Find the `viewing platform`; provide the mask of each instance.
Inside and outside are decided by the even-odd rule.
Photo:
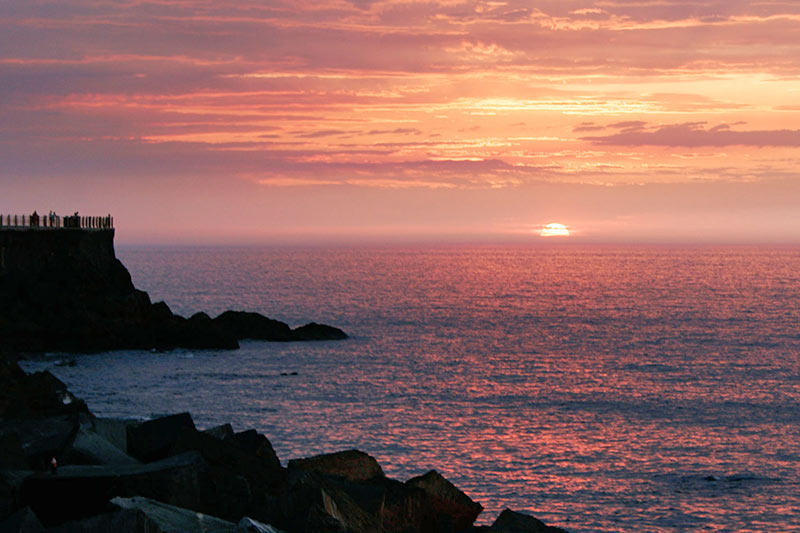
[[[112,215],[100,216],[86,216],[80,215],[76,212],[74,215],[62,216],[51,213],[44,215],[40,215],[35,212],[30,215],[22,215],[0,214],[0,229],[46,229],[48,230],[67,229],[100,230],[108,230],[114,228]]]

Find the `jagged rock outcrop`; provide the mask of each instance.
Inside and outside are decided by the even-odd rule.
[[[91,533],[111,530],[138,533],[196,530],[201,524],[206,531],[284,533],[465,533],[472,530],[505,533],[561,533],[565,530],[546,525],[530,515],[505,510],[492,526],[471,527],[482,507],[435,470],[403,482],[386,477],[378,461],[362,451],[349,450],[289,461],[289,468],[282,467],[268,438],[254,430],[236,432],[227,424],[200,432],[188,412],[144,421],[95,418],[84,404],[70,395],[71,401],[62,411],[47,402],[0,413],[0,530],[51,531],[62,533]],[[0,390],[23,390],[30,377],[13,362],[0,367]],[[44,396],[68,394],[60,381],[46,377]],[[84,406],[79,411],[68,406]]]
[[[323,454],[307,458],[290,460],[288,464],[289,470],[301,470],[323,474],[328,476],[341,477],[351,482],[361,482],[384,476],[384,472],[377,461],[369,455],[358,450],[346,450],[328,454]]]
[[[113,242],[114,230],[57,229],[50,230],[32,229],[0,229],[0,351],[19,352],[64,351],[86,352],[119,349],[169,349],[180,347],[195,349],[236,349],[239,339],[257,339],[275,341],[347,339],[347,334],[337,328],[311,323],[293,330],[287,325],[255,313],[236,311],[226,312],[213,319],[204,313],[197,313],[188,319],[174,314],[164,302],[152,303],[147,293],[134,287],[129,273],[115,255]]]
[[[497,518],[488,531],[499,533],[569,533],[561,528],[546,525],[545,523],[531,515],[513,511],[509,509],[505,509]]]

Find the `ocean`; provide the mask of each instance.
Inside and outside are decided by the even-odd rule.
[[[800,247],[604,246],[538,245],[209,248],[118,248],[117,255],[131,272],[135,285],[185,316],[203,310],[213,316],[227,309],[256,311],[296,326],[315,320],[342,328],[353,337],[344,341],[289,343],[243,342],[239,351],[114,352],[73,356],[76,367],[56,366],[63,353],[24,363],[29,370],[50,369],[99,416],[146,417],[189,410],[200,428],[231,421],[236,430],[255,428],[267,435],[284,464],[289,459],[356,447],[374,456],[389,476],[403,480],[435,468],[485,508],[477,523],[490,523],[504,507],[530,512],[547,523],[577,532],[744,531],[800,531]]]

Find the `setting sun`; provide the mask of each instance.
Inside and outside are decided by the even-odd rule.
[[[558,223],[549,223],[542,228],[540,232],[540,237],[568,237],[570,234],[568,229],[565,225]]]

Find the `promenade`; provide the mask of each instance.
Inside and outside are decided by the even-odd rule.
[[[74,215],[63,216],[58,215],[53,212],[46,214],[40,215],[36,212],[29,215],[5,214],[0,214],[0,229],[74,229],[99,230],[114,229],[113,218],[111,215],[101,216],[86,216],[80,215],[76,212]]]

